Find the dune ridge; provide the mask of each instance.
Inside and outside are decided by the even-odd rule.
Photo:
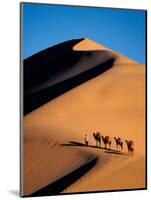
[[[56,181],[51,184],[50,184],[43,188],[31,194],[30,196],[47,196],[51,193],[52,195],[57,194],[63,191],[69,186],[67,185],[72,185],[72,183],[73,183],[77,180],[84,174],[86,173],[94,167],[97,161],[97,158],[92,158],[94,159],[89,159],[86,163],[65,176]]]
[[[103,167],[98,164],[84,176],[79,179],[79,180],[72,184],[63,191],[62,193],[66,193],[79,192],[86,191],[90,192],[99,191],[108,191],[113,190],[119,188],[119,190],[126,189],[130,189],[130,187],[134,189],[143,188],[145,184],[145,174],[139,174],[137,173],[142,171],[141,161],[142,162],[144,162],[143,158],[139,156],[135,156],[135,158],[131,159],[124,157],[117,158],[113,158],[113,162],[109,162],[105,165]],[[128,177],[129,176],[123,178],[121,182],[121,177],[124,172],[128,172],[130,170],[129,174],[125,174],[130,176]],[[138,165],[138,171],[133,171]],[[110,181],[112,180],[116,180],[114,184]],[[144,170],[144,165],[143,168]],[[132,170],[133,172],[130,171]]]
[[[84,82],[97,76],[114,66],[115,64],[119,64],[130,63],[137,64],[133,61],[98,44],[86,38],[87,39],[80,39],[68,41],[54,46],[40,52],[24,60],[24,113],[26,114],[32,111],[38,107],[62,94]],[[42,66],[43,70],[40,72]]]
[[[111,50],[111,49],[105,47],[105,46],[98,44],[97,43],[93,41],[88,38],[84,38],[83,40],[79,41],[79,43],[74,45],[73,50],[78,51],[90,51],[101,50],[99,51],[105,50],[112,53],[116,58],[115,62],[113,63],[116,64],[125,64],[123,63],[129,64],[127,63],[134,64],[138,64],[137,62],[130,59],[125,56],[124,56],[121,54]]]

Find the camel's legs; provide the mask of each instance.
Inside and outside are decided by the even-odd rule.
[[[131,158],[134,154],[134,149],[132,149],[131,152]]]
[[[121,144],[121,152],[123,149],[123,144]]]

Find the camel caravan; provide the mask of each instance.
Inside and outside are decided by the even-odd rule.
[[[96,143],[96,147],[101,148],[102,148],[102,144],[101,144],[102,142],[104,146],[103,148],[111,150],[112,141],[110,136],[104,136],[99,133],[101,132],[96,132],[98,133],[93,133],[93,136]],[[127,146],[128,154],[131,156],[133,156],[134,152],[134,142],[131,140],[125,140],[125,142]],[[124,143],[120,137],[114,137],[114,141],[116,145],[117,151],[121,151],[122,152],[124,144]],[[87,148],[88,145],[88,136],[86,133],[85,138],[85,144]]]

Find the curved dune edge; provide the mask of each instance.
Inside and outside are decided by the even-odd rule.
[[[64,145],[60,145],[56,142],[55,142],[50,138],[45,136],[44,138],[36,136],[36,138],[29,139],[25,139],[24,152],[24,187],[24,196],[29,196],[42,188],[48,186],[46,185],[52,184],[63,177],[71,173],[77,169],[85,165],[93,160],[97,161],[96,157],[93,153],[76,150],[73,149],[75,148],[71,148],[70,151]],[[53,194],[56,191],[52,190]],[[57,188],[55,188],[56,189],[57,192]]]
[[[31,112],[49,101],[79,85],[91,79],[96,77],[117,65],[130,64],[137,64],[137,63],[120,54],[113,51],[102,46],[97,44],[89,39],[80,39],[67,41],[54,46],[44,50],[24,60],[24,114]]]
[[[76,51],[88,51],[103,50],[111,50],[102,45],[98,44],[97,43],[93,41],[88,38],[83,38],[82,40],[73,46],[73,50]]]
[[[36,191],[30,195],[28,195],[33,197],[37,196],[47,196],[51,194],[51,195],[55,195],[60,193],[61,192],[66,188],[77,180],[93,168],[97,162],[98,158],[96,157],[88,159],[88,161],[79,167],[72,171],[66,175],[64,176],[52,183],[37,191]]]
[[[140,156],[135,156],[135,158],[126,158],[122,160],[121,158],[118,158],[108,163],[101,168],[100,169],[99,164],[86,175],[76,182],[64,190],[62,193],[73,193],[86,191],[88,192],[103,191],[131,189],[142,189],[144,188],[146,184],[145,175],[145,165],[142,165],[142,162],[144,162],[144,158]],[[137,172],[136,170],[137,167]]]
[[[117,64],[106,72],[63,94],[32,112],[28,114],[24,117],[24,173],[24,195],[30,195],[52,183],[77,169],[81,166],[85,165],[90,158],[97,157],[98,161],[89,171],[81,176],[81,179],[64,189],[62,193],[75,192],[97,191],[138,188],[145,188],[146,184],[145,175],[145,115],[145,65],[141,65],[134,63],[127,63],[123,64]],[[98,131],[105,135],[110,135],[113,141],[113,136],[120,136],[123,140],[128,139],[134,140],[135,150],[136,157],[130,159],[127,155],[121,155],[94,148],[95,142],[91,133]],[[89,148],[75,144],[83,144],[83,138],[85,133],[89,133]],[[111,149],[116,150],[114,141]],[[124,146],[124,154],[127,152],[126,146]]]
[[[130,59],[117,52],[113,51],[110,49],[105,47],[105,46],[98,44],[97,43],[93,41],[88,38],[84,38],[83,40],[78,43],[79,44],[74,45],[73,50],[76,51],[89,51],[102,50],[106,50],[110,52],[115,56],[117,57],[114,63],[115,64],[123,64],[127,63],[128,65],[128,63],[133,64],[131,63],[135,64],[139,64],[137,62]]]

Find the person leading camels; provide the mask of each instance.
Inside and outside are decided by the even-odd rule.
[[[85,144],[86,148],[88,145],[88,135],[86,133],[84,138]]]

